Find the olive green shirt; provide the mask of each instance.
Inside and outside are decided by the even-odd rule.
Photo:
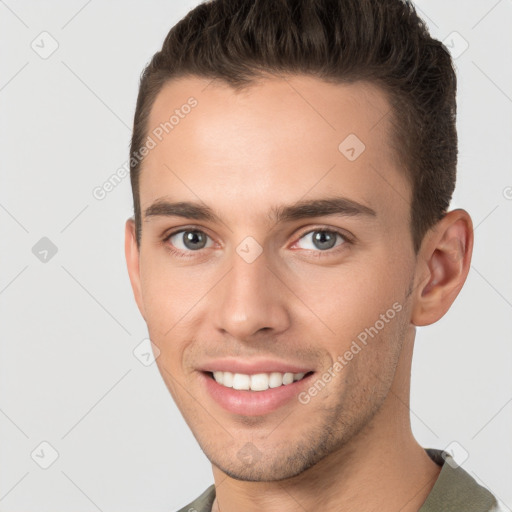
[[[475,479],[459,466],[455,462],[450,454],[441,450],[427,448],[426,452],[442,469],[430,493],[418,512],[493,512],[498,510],[498,505],[494,496],[486,489],[477,483]],[[215,486],[211,484],[197,499],[177,512],[211,512],[212,505],[215,498]]]

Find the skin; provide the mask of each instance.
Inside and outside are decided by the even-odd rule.
[[[411,364],[416,326],[432,324],[446,313],[465,281],[469,268],[473,241],[471,219],[465,210],[450,211],[426,234],[418,254],[414,253],[410,226],[411,186],[393,151],[389,103],[382,90],[371,84],[332,85],[306,76],[268,77],[240,93],[221,82],[191,76],[170,82],[159,93],[149,118],[149,133],[193,95],[199,103],[145,158],[140,179],[140,199],[143,212],[157,201],[193,201],[210,207],[220,217],[220,222],[159,215],[143,217],[141,245],[137,247],[133,219],[126,222],[126,260],[135,298],[153,343],[160,349],[157,365],[166,384],[189,427],[212,464],[217,496],[213,511],[288,511],[305,510],[418,511],[440,472],[411,433],[409,402]],[[235,415],[221,408],[204,392],[197,367],[214,358],[232,356],[241,359],[268,357],[306,366],[322,376],[361,334],[397,302],[402,308],[307,405],[293,400],[270,414],[258,416]],[[277,222],[269,218],[272,207],[340,195],[374,210],[375,215],[328,215]],[[205,249],[186,248],[181,234],[165,241],[166,235],[179,229],[201,229],[210,239]],[[337,147],[350,134],[355,134],[367,146],[357,159],[350,162]],[[235,250],[248,235],[256,239],[263,252],[249,264]],[[315,245],[310,232],[320,228],[339,231],[346,239],[332,233],[337,245],[330,249]],[[251,462],[238,455],[249,442],[254,455]],[[168,251],[172,244],[190,257],[180,257]]]

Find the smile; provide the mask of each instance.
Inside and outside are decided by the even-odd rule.
[[[289,372],[283,373],[278,372],[260,373],[250,375],[241,373],[234,373],[227,371],[215,371],[210,373],[213,379],[219,384],[228,388],[232,388],[236,390],[265,391],[271,388],[276,388],[288,385],[303,379],[307,373],[293,373]]]

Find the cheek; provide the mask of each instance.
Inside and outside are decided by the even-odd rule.
[[[162,251],[154,251],[153,254],[147,254],[145,258],[141,260],[141,289],[148,327],[160,336],[164,335],[193,309],[201,300],[211,287],[207,273],[191,267],[180,267],[169,263],[169,257]]]
[[[349,265],[311,270],[306,279],[303,275],[295,280],[293,287],[297,295],[312,310],[308,312],[310,328],[317,331],[321,329],[331,338],[338,340],[348,340],[357,336],[361,331],[374,325],[382,314],[393,308],[393,304],[403,302],[406,277],[405,272],[398,273],[383,261],[361,261],[357,263],[353,262]],[[391,311],[390,316],[394,316],[395,311]]]

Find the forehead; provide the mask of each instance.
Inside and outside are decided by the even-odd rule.
[[[295,202],[307,196],[318,197],[338,193],[376,209],[385,206],[403,211],[409,207],[410,191],[404,172],[398,168],[393,148],[390,120],[391,108],[383,91],[369,83],[333,84],[306,76],[291,76],[284,78],[268,78],[238,91],[221,81],[194,77],[180,78],[165,85],[156,98],[148,120],[147,134],[153,141],[152,148],[143,161],[140,182],[141,209],[165,195],[174,200],[199,200],[216,208],[236,209],[239,216],[255,211],[255,205],[268,206]]]

